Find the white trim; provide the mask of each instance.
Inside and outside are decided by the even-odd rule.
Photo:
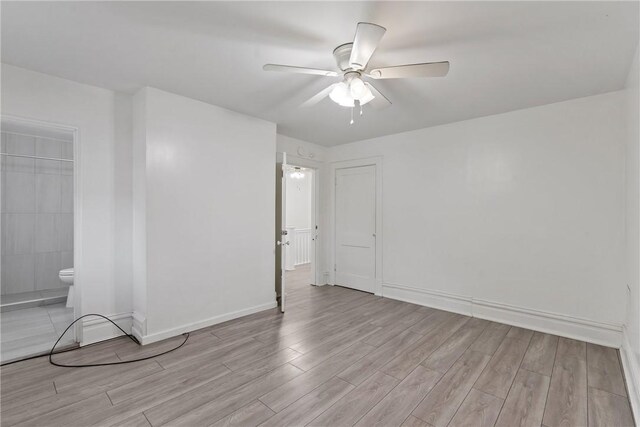
[[[287,152],[287,159],[289,165],[297,166],[317,170],[322,166],[323,162],[318,160],[301,157]],[[281,154],[284,152],[277,151],[277,154]]]
[[[447,293],[439,291],[422,289],[398,284],[383,283],[383,296],[389,298],[426,306],[493,321],[597,344],[620,349],[622,342],[622,325],[611,323],[601,322],[507,304]]]
[[[335,193],[336,171],[340,169],[367,166],[375,166],[376,176],[376,231],[375,250],[376,256],[374,294],[382,297],[383,259],[383,210],[382,206],[383,192],[382,183],[383,171],[383,156],[374,156],[365,158],[334,161],[330,163],[330,181],[328,198],[329,204],[329,229],[332,233],[327,233],[331,240],[329,245],[330,251],[329,270],[330,280],[330,284],[335,284],[335,272],[333,267],[336,263],[335,236]]]
[[[134,311],[132,314],[132,320],[131,333],[142,343],[142,337],[146,336],[147,330],[147,321],[145,316],[141,313]]]
[[[83,338],[80,345],[83,346],[117,337],[122,336],[122,332],[105,319],[97,317],[88,317],[77,323],[82,323]],[[132,312],[126,312],[106,316],[127,332],[131,330],[132,320]]]
[[[640,419],[640,365],[637,358],[635,356],[629,340],[626,327],[624,327],[622,334],[622,345],[620,351],[622,365],[630,403],[635,420],[637,424]]]
[[[610,323],[592,321],[587,319],[580,318],[505,304],[475,299],[473,299],[473,316],[480,318],[499,322],[547,333],[615,348],[620,348],[621,342],[622,326]]]
[[[438,291],[418,289],[413,287],[389,283],[384,282],[383,285],[382,297],[388,298],[402,301],[425,306],[470,316],[472,315],[472,298]]]
[[[134,334],[143,345],[149,344],[182,334],[221,323],[230,320],[245,316],[262,311],[275,308],[277,307],[277,303],[274,299],[274,301],[245,309],[217,316],[204,320],[190,323],[177,327],[158,332],[148,335],[138,336],[136,330]]]
[[[318,243],[320,225],[319,224],[320,216],[319,212],[320,202],[320,180],[321,174],[319,168],[310,168],[312,171],[312,195],[311,218],[311,233],[310,256],[312,275],[312,285],[318,286],[320,282],[318,273],[320,264],[318,261],[320,250],[320,246]]]

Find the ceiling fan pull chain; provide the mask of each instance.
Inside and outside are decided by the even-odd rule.
[[[360,108],[360,116],[363,116],[363,109],[362,104],[359,104]]]
[[[350,124],[351,126],[354,122],[353,115],[353,111],[354,107],[351,107],[351,115]]]

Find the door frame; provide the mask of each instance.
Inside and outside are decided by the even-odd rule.
[[[319,223],[320,215],[320,200],[319,202],[321,174],[320,167],[317,161],[297,156],[287,152],[287,166],[297,167],[302,167],[313,170],[313,183],[312,206],[311,212],[312,216],[312,231],[314,235],[313,245],[311,258],[311,265],[312,273],[311,277],[312,283],[309,284],[316,286],[323,285],[320,278],[319,257],[321,246],[318,242],[321,235],[321,227]],[[276,152],[276,163],[282,159],[282,152]]]
[[[318,248],[317,244],[319,227],[317,219],[318,217],[317,209],[319,204],[317,200],[318,188],[318,177],[317,179],[318,172],[316,168],[301,165],[293,158],[291,163],[287,163],[287,166],[292,167],[302,167],[311,171],[312,177],[311,219],[312,246],[310,250],[311,278],[311,285],[316,286],[318,282],[317,267],[318,263],[317,260]],[[291,158],[289,154],[287,158]],[[286,199],[284,203],[288,203]]]
[[[20,125],[31,126],[54,130],[67,132],[73,135],[73,182],[74,186],[73,193],[73,216],[74,246],[73,251],[74,285],[74,295],[73,302],[74,320],[78,319],[82,314],[81,299],[82,287],[82,261],[81,257],[82,253],[82,208],[83,204],[82,191],[82,184],[80,170],[80,166],[81,150],[79,138],[79,128],[75,126],[56,123],[2,113],[0,116],[0,121]],[[78,343],[82,343],[83,337],[83,322],[77,322],[71,330],[74,340]]]
[[[382,251],[383,243],[383,231],[382,198],[383,156],[375,156],[366,158],[335,161],[330,163],[330,169],[329,202],[330,220],[329,229],[331,230],[330,255],[329,265],[330,269],[331,284],[335,284],[336,272],[336,213],[336,172],[340,169],[344,169],[367,166],[375,166],[376,175],[375,178],[375,195],[376,199],[375,206],[376,229],[375,250],[375,273],[374,294],[377,296],[382,296],[383,271],[382,265],[383,257]]]

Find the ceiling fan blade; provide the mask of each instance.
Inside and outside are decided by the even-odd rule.
[[[370,23],[362,22],[358,23],[350,57],[350,64],[351,68],[358,70],[364,69],[368,63],[371,57],[376,49],[379,42],[385,33],[387,29],[378,25]]]
[[[371,104],[374,108],[379,109],[385,108],[391,105],[391,102],[371,84],[367,82],[365,83],[369,88],[374,96],[374,99],[370,101],[367,105]]]
[[[303,103],[302,102],[301,107],[310,107],[315,105],[321,101],[328,96],[334,87],[335,85],[339,83],[335,83],[324,89]]]
[[[296,73],[303,74],[307,74],[327,76],[338,76],[337,72],[333,71],[317,69],[294,66],[271,64],[266,64],[262,67],[264,71],[274,71]]]
[[[449,64],[448,60],[443,62],[438,62],[404,65],[373,69],[367,73],[369,76],[375,79],[406,78],[419,77],[439,77],[446,76],[449,70]]]

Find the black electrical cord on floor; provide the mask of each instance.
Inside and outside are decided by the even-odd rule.
[[[98,314],[86,314],[73,321],[64,331],[53,346],[48,355],[42,355],[34,356],[2,364],[0,366],[4,366],[24,361],[38,358],[48,356],[49,363],[56,366],[63,367],[77,368],[82,367],[91,367],[117,365],[132,363],[147,360],[175,351],[184,345],[189,338],[190,334],[186,333],[182,334],[184,337],[184,341],[176,347],[160,353],[141,358],[115,362],[88,364],[79,364],[71,365],[59,363],[52,360],[53,355],[74,351],[86,347],[78,347],[54,352],[55,349],[59,342],[65,334],[75,323],[84,318],[90,316],[95,316],[100,317],[108,321],[118,328],[126,336],[139,345],[141,344],[137,338],[131,334],[129,334],[114,322],[105,316]]]

